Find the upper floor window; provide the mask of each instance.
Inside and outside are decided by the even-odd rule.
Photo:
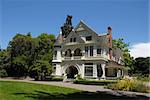
[[[73,38],[70,38],[70,42],[74,41],[73,40]]]
[[[70,42],[76,42],[76,38],[70,38]]]
[[[72,56],[71,51],[69,48],[65,53],[66,58],[67,57],[71,57]]]
[[[99,47],[97,50],[97,54],[101,54],[101,50],[102,51]]]
[[[86,57],[93,56],[93,46],[86,46],[85,49],[85,55]]]
[[[88,54],[88,46],[86,46],[85,49],[85,55],[87,58]]]
[[[90,46],[90,56],[93,56],[93,46]]]
[[[76,38],[75,39],[74,37],[73,42],[76,42]]]
[[[74,56],[82,56],[81,49],[77,48],[74,52]]]
[[[91,41],[92,40],[92,36],[86,36],[86,41]]]

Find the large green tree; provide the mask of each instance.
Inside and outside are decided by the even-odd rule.
[[[133,66],[131,68],[131,73],[134,74],[142,76],[149,76],[149,70],[150,72],[149,67],[150,63],[149,60],[150,62],[150,57],[142,58],[144,57],[138,57],[137,59],[136,57],[133,63]]]
[[[31,65],[30,63],[31,59],[31,54],[32,42],[31,44],[32,37],[27,35],[19,34],[17,34],[17,35],[13,37],[12,41],[9,42],[8,51],[9,51],[11,55],[10,54],[11,58],[11,64],[9,72],[10,76],[28,76],[29,70],[28,70]]]
[[[34,51],[32,55],[32,57],[34,60],[32,61],[33,63],[31,68],[30,69],[32,76],[36,77],[36,79],[45,79],[45,76],[50,75],[52,72],[52,62],[53,54],[52,50],[53,52],[53,47],[55,39],[55,36],[53,35],[49,35],[45,33],[43,33],[35,39],[33,39],[33,46],[32,51]]]
[[[5,52],[1,50],[0,53],[0,57],[1,69],[6,69],[6,72],[7,70],[9,76],[16,76],[20,77],[21,76],[25,76],[25,77],[30,75],[32,77],[38,76],[42,74],[39,74],[39,72],[42,73],[43,73],[44,70],[44,76],[46,75],[50,75],[52,71],[51,72],[52,58],[53,45],[55,40],[55,36],[51,34],[43,33],[37,37],[33,38],[31,35],[31,33],[27,33],[26,35],[20,34],[16,34],[13,38],[9,43],[8,47]],[[38,69],[38,70],[38,74],[37,71],[37,70],[34,69]],[[41,67],[44,66],[46,67]]]
[[[9,52],[5,50],[2,50],[1,48],[0,55],[0,77],[3,77],[8,76],[7,72],[6,71],[9,67],[11,63],[10,64],[10,59]]]
[[[125,43],[123,39],[124,38],[121,38],[113,40],[113,48],[117,48],[121,49],[122,53],[123,53],[124,61],[124,65],[127,67],[131,67],[133,63],[133,56],[132,58],[130,54],[129,51],[130,53],[129,48],[129,43]]]

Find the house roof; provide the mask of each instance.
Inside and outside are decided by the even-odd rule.
[[[80,20],[79,24],[77,24],[76,28],[75,26],[75,31],[77,31],[77,30],[80,26],[81,25],[93,33],[96,33],[94,34],[99,35],[95,32],[97,31],[95,31],[90,27],[82,20]]]
[[[77,26],[69,33],[73,33],[72,32],[77,34],[77,36],[79,36],[78,31],[86,30],[89,30],[93,35],[94,33],[95,37],[96,35],[98,40],[96,41],[103,43],[107,43],[108,41],[108,37],[107,39],[108,33],[99,34],[95,33],[97,32],[95,31],[90,27],[82,20],[77,24]],[[54,45],[61,45],[62,43],[63,41],[64,43],[63,39],[62,34],[59,34]],[[78,30],[78,29],[79,29],[80,30]],[[66,37],[66,39],[67,39],[67,38]],[[82,38],[81,37],[81,39],[82,39]],[[83,39],[83,41],[84,41],[84,40]]]
[[[57,38],[55,43],[53,44],[56,46],[58,46],[62,44],[63,40],[62,34],[59,34]]]

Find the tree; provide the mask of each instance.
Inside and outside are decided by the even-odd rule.
[[[34,76],[38,79],[44,79],[46,75],[50,75],[52,71],[52,62],[53,54],[52,50],[53,52],[53,47],[55,39],[55,36],[53,35],[49,35],[45,33],[43,33],[35,39],[32,41],[34,41],[33,44],[34,42],[33,49],[34,52],[33,57],[34,58],[33,63],[31,69],[30,69],[32,73],[32,76]]]
[[[1,50],[0,53],[0,77],[3,77],[8,76],[8,75],[6,71],[6,70],[10,65],[10,60],[9,53],[5,50]]]
[[[123,40],[123,38],[121,38],[113,40],[113,48],[118,48],[122,51],[124,59],[124,65],[127,67],[131,67],[133,62],[133,56],[132,58],[130,54],[129,51],[130,53],[128,46],[129,48],[129,43],[125,43]]]
[[[52,72],[52,68],[51,64],[47,61],[42,60],[39,60],[35,61],[33,65],[31,67],[31,71],[34,76],[33,77],[37,80],[45,80],[46,76],[50,76]]]
[[[149,67],[150,63],[149,60],[150,62],[150,57],[142,58],[144,57],[139,57],[135,59],[133,63],[133,66],[131,68],[131,73],[133,74],[137,74],[141,76],[148,76],[149,74],[149,70],[150,72]]]
[[[33,69],[37,69],[41,71],[39,72],[43,72],[44,69],[45,71],[46,71],[44,75],[47,75],[47,73],[51,73],[47,70],[51,70],[52,60],[52,55],[53,45],[55,40],[55,36],[51,34],[43,33],[37,37],[34,38],[32,37],[30,32],[26,34],[28,35],[16,34],[17,35],[13,37],[12,41],[10,41],[7,49],[9,55],[8,56],[10,63],[9,61],[10,66],[8,67],[7,71],[10,77],[11,76],[18,76],[16,77],[24,76],[28,76],[35,77],[34,73],[35,71],[36,75],[40,75],[41,74],[37,74],[37,72]],[[50,68],[45,68],[45,69],[41,66],[46,66]]]
[[[26,76],[24,77],[28,76],[29,70],[28,70],[31,65],[30,64],[31,59],[30,58],[31,53],[30,51],[32,46],[31,43],[32,37],[29,35],[16,34],[15,38],[14,36],[12,40],[12,41],[9,42],[9,44],[8,48],[7,48],[10,53],[11,59],[11,66],[9,70],[10,70],[9,74],[11,75],[9,76],[15,76],[19,77],[22,76]]]

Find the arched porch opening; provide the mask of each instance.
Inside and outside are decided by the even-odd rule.
[[[71,78],[74,79],[76,74],[78,74],[78,69],[74,66],[70,66],[66,69],[65,73],[66,71],[67,77],[67,78]]]

